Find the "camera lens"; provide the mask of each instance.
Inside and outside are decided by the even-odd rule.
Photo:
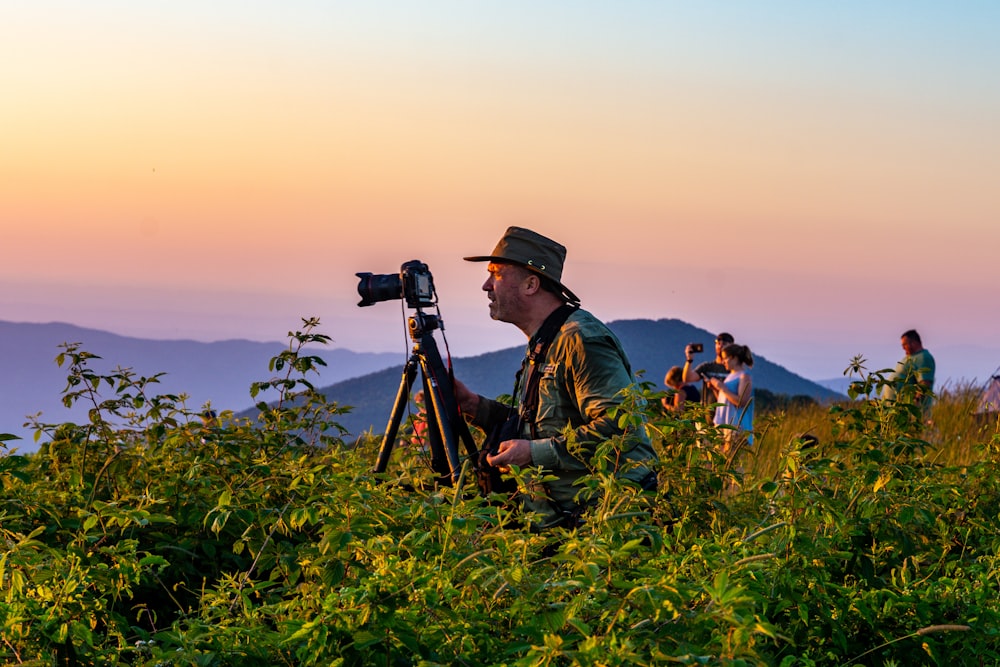
[[[378,302],[402,298],[402,282],[399,274],[385,274],[357,273],[355,276],[359,277],[358,294],[362,297],[359,306],[369,306]]]

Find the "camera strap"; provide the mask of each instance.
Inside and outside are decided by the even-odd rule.
[[[571,303],[560,307],[548,316],[534,336],[529,340],[528,351],[515,378],[514,395],[517,396],[523,376],[526,384],[519,409],[509,407],[506,420],[495,425],[488,434],[479,455],[477,473],[477,482],[483,495],[488,497],[492,493],[514,493],[517,488],[516,483],[508,479],[504,479],[499,471],[488,463],[487,455],[496,455],[500,442],[520,438],[523,425],[530,424],[531,438],[537,438],[537,428],[534,422],[538,406],[540,373],[538,366],[543,363],[548,349],[566,320],[579,306]]]
[[[548,349],[561,328],[570,315],[579,308],[578,304],[567,304],[559,307],[548,316],[534,336],[530,339],[527,353],[515,381],[515,386],[519,386],[523,375],[525,375],[525,389],[519,411],[519,424],[528,424],[531,430],[532,438],[538,438],[535,420],[539,402],[540,365],[544,362]]]

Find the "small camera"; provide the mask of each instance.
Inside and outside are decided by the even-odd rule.
[[[692,354],[693,353],[703,353],[704,348],[702,343],[692,343],[688,346]]]

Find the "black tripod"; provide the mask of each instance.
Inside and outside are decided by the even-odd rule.
[[[409,334],[414,344],[411,355],[405,365],[396,399],[383,437],[374,471],[380,473],[386,470],[418,368],[421,372],[427,423],[427,434],[431,455],[431,466],[441,484],[450,486],[458,481],[462,468],[458,450],[458,440],[461,439],[474,464],[478,450],[469,428],[459,411],[452,384],[452,379],[442,360],[432,333],[439,325],[439,317],[423,313],[419,308],[408,320]]]

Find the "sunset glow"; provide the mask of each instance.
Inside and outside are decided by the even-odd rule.
[[[488,320],[480,268],[459,258],[490,250],[508,223],[529,225],[569,247],[566,282],[603,319],[674,317],[713,331],[730,330],[760,354],[812,379],[838,376],[852,355],[864,352],[878,368],[898,359],[899,332],[915,326],[938,357],[941,377],[988,374],[1000,361],[1000,344],[981,334],[1000,325],[996,248],[1000,247],[1000,131],[998,7],[991,3],[752,3],[484,3],[448,4],[291,2],[74,3],[43,0],[5,8],[0,27],[5,102],[0,107],[1,320],[63,321],[141,337],[279,340],[305,316],[319,315],[338,345],[358,350],[399,350],[399,306],[357,309],[355,271],[392,272],[405,260],[422,258],[434,272],[453,353],[472,354],[522,342],[518,334]]]

